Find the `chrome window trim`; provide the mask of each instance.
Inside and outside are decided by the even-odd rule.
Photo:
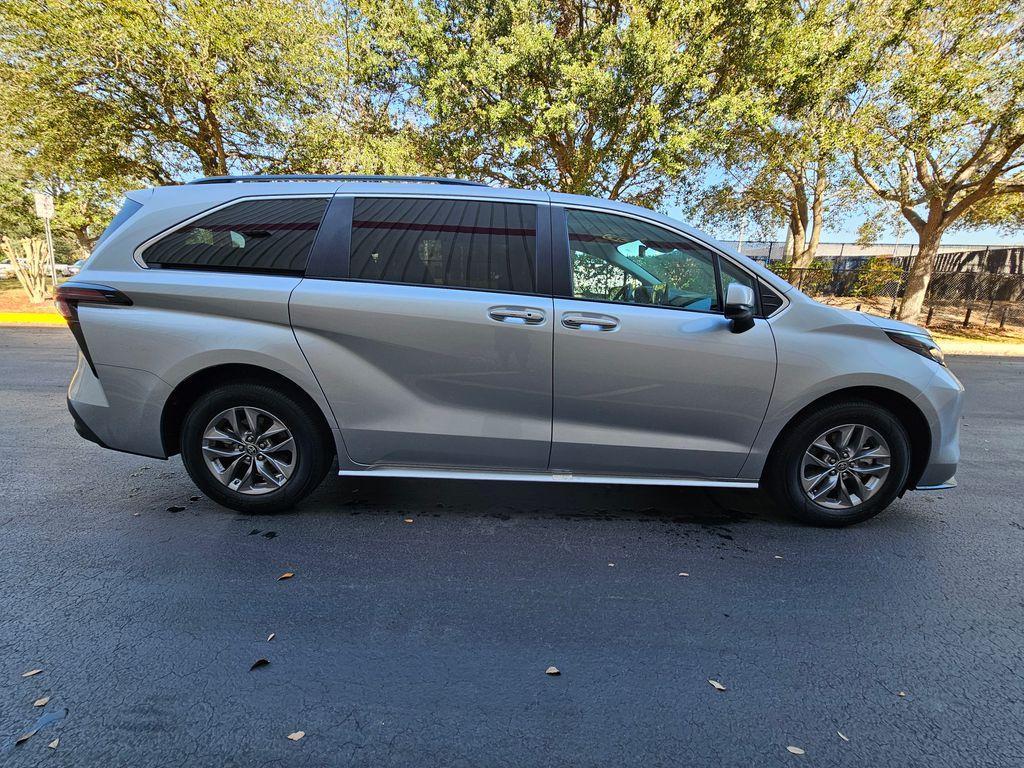
[[[579,204],[560,204],[565,210],[584,210],[607,214],[625,216],[671,232],[676,235],[705,248],[727,261],[752,279],[757,286],[760,278],[719,248],[690,234],[666,224],[635,213],[601,206],[591,206]],[[766,315],[761,319],[768,319],[776,316],[789,306],[789,299],[768,284],[769,289],[775,291],[783,300],[783,304],[770,315]],[[718,314],[723,313],[709,310],[687,310],[691,311]],[[656,306],[637,304],[636,306]],[[622,302],[607,302],[620,304]],[[674,309],[687,309],[678,307]],[[574,298],[576,300],[587,300]]]
[[[177,231],[186,227],[201,218],[233,205],[245,202],[274,199],[325,199],[329,200],[333,197],[333,193],[297,193],[290,194],[250,195],[234,198],[204,210],[154,235],[135,248],[133,252],[133,260],[143,269],[152,269],[142,258],[144,251],[152,245]]]

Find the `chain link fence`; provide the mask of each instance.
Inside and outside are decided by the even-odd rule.
[[[1024,275],[973,271],[934,271],[931,278],[924,305],[922,322],[927,325],[956,323],[966,328],[974,326],[1019,330],[1024,329]],[[796,269],[777,262],[765,265],[804,292],[814,297],[845,305],[857,305],[876,313],[883,312],[895,317],[903,296],[908,274],[908,265],[890,260],[874,259],[857,268],[845,269],[821,260],[808,268]]]

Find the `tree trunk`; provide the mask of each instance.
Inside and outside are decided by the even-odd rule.
[[[920,230],[918,252],[911,266],[907,279],[903,302],[898,316],[901,321],[916,322],[924,303],[933,267],[943,232],[943,228],[934,226],[930,221]]]

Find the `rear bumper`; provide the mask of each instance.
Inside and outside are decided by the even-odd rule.
[[[166,459],[161,437],[161,416],[164,405],[172,389],[158,377],[145,371],[117,366],[97,365],[95,374],[80,353],[79,362],[68,391],[67,404],[79,436],[106,448],[156,458]]]

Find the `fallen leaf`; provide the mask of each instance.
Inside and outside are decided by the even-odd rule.
[[[297,731],[292,733],[287,736],[288,740],[297,741],[301,739],[305,736],[305,731]]]
[[[60,741],[59,737],[52,740],[54,741],[49,742],[47,746],[51,749],[56,749],[58,746]]]
[[[184,506],[172,505],[167,508],[167,512],[175,513],[186,510]]]
[[[841,732],[837,731],[838,736],[844,741],[848,742],[850,741],[848,737],[846,736]]]
[[[38,699],[33,702],[33,707],[40,707],[45,706],[49,701],[51,697],[47,696]]]
[[[134,511],[133,516],[140,516],[141,513],[139,512],[135,512]]]
[[[545,670],[545,674],[553,676],[557,676],[560,675],[560,670],[556,667],[552,665]]]
[[[787,746],[787,751],[795,755],[804,755],[806,751],[799,747],[793,746]]]
[[[259,529],[252,529],[249,533],[250,536],[259,534],[262,531]]]
[[[191,502],[195,502],[199,500],[200,498],[199,496],[195,495],[189,497],[189,501]]]
[[[269,634],[267,638],[267,642],[268,642],[272,641],[275,637],[276,635],[277,634],[273,632]]]
[[[609,567],[614,567],[616,563],[610,562],[608,564]]]
[[[291,579],[295,574],[292,572],[286,572],[279,576],[277,580],[284,580]]]
[[[411,518],[406,518],[402,521],[405,522],[403,523],[410,524],[414,523],[414,520]]]
[[[31,730],[19,736],[15,741],[15,745],[19,745],[25,742],[35,735],[36,730]]]
[[[273,531],[268,531],[262,534],[264,538],[271,539],[275,538],[277,535],[277,533]]]
[[[249,671],[266,666],[270,664],[269,660],[265,658],[260,658],[255,661],[251,666]]]
[[[685,572],[680,572],[678,575],[678,576],[683,577],[688,577],[689,575],[689,573]]]
[[[29,671],[22,674],[21,677],[26,678],[31,677],[41,673],[44,670],[40,669],[34,669]]]
[[[778,559],[780,560],[784,559],[783,556],[776,555],[775,554],[774,559]]]
[[[709,678],[708,683],[718,691],[725,691],[728,689],[724,685],[717,681]]]
[[[900,697],[906,697],[907,695],[908,694],[904,691],[900,691],[896,694]]]

